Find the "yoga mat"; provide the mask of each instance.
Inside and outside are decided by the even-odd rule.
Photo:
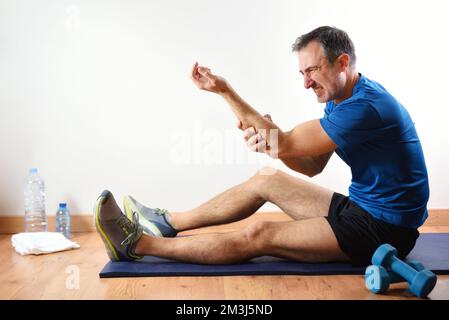
[[[244,263],[228,265],[203,265],[199,264],[183,263],[151,256],[148,256],[139,261],[127,262],[108,262],[100,273],[100,278],[125,277],[179,276],[221,276],[244,275],[320,275],[353,274],[364,274],[366,267],[354,267],[353,265],[344,263],[302,263],[290,261],[274,257],[267,256],[256,258]],[[440,233],[436,234],[421,234],[417,241],[415,247],[409,255],[407,259],[420,261],[424,266],[437,274],[449,274],[449,234],[445,233]]]

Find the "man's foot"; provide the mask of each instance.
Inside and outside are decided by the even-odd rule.
[[[126,217],[118,206],[111,192],[106,190],[98,197],[94,210],[94,220],[96,228],[103,241],[110,259],[114,261],[128,261],[143,258],[134,253],[135,247],[142,234],[142,228],[138,223],[138,216],[136,215],[130,219]]]
[[[143,228],[144,234],[152,236],[165,237],[175,237],[177,234],[177,230],[173,228],[169,222],[167,217],[168,211],[164,209],[155,208],[155,209],[150,208],[146,207],[138,202],[131,196],[124,197],[124,207],[126,215],[129,218],[137,214],[139,217],[139,223]]]

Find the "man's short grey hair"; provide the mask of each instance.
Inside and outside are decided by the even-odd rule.
[[[323,26],[312,30],[312,31],[297,38],[295,42],[292,46],[292,51],[297,52],[306,47],[310,42],[315,41],[321,44],[325,52],[327,58],[330,64],[333,64],[341,54],[348,54],[350,57],[350,66],[354,67],[356,63],[356,57],[354,44],[346,32],[337,28],[328,26]]]

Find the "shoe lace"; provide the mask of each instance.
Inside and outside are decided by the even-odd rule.
[[[166,209],[155,208],[155,210],[154,208],[156,214],[162,216],[162,215],[166,215],[168,214],[168,210]]]
[[[135,242],[141,235],[142,233],[142,229],[139,225],[138,220],[139,222],[139,217],[137,213],[133,213],[133,221],[129,220],[124,214],[118,222],[119,226],[124,229],[130,232],[127,236],[121,243],[122,246],[126,246],[130,244]]]

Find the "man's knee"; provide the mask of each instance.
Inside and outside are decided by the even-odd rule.
[[[285,184],[285,180],[288,176],[288,174],[278,169],[270,167],[265,167],[258,170],[249,180],[250,185],[253,189],[256,192],[260,195],[266,200],[270,200],[270,192],[272,189]]]
[[[273,167],[267,166],[264,167],[260,169],[256,172],[256,176],[260,176],[267,177],[274,176],[278,174],[282,171]]]
[[[263,184],[271,182],[275,179],[279,177],[281,171],[272,167],[265,167],[263,168],[256,171],[256,172],[249,180],[255,184]]]
[[[252,246],[257,250],[266,249],[269,244],[270,234],[270,229],[273,222],[265,221],[257,221],[252,223],[244,229],[245,237],[248,243]]]

